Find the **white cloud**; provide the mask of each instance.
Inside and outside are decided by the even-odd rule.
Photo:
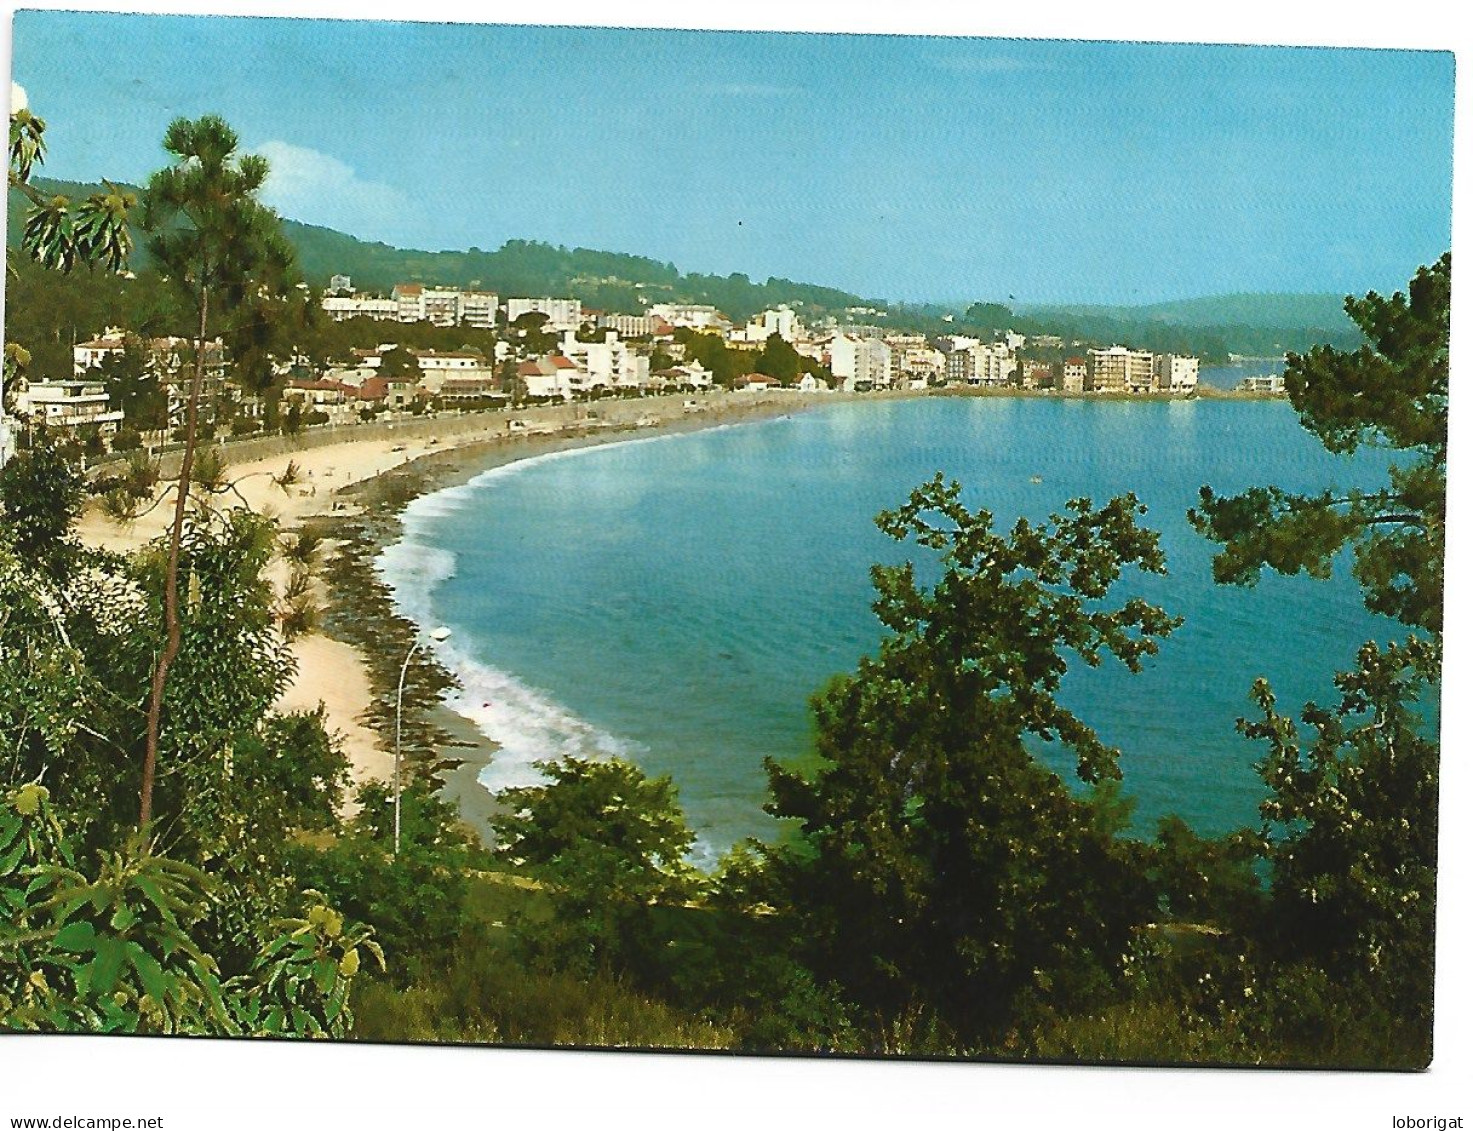
[[[10,113],[14,114],[20,110],[28,108],[28,97],[26,91],[17,82],[11,81]]]
[[[360,178],[352,167],[327,153],[277,140],[269,140],[254,149],[269,162],[270,170],[261,198],[284,217],[312,224],[331,227],[365,239],[381,238],[400,225],[410,203],[405,193],[393,186]]]

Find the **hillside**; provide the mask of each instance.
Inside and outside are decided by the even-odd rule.
[[[635,255],[512,240],[495,252],[480,249],[431,251],[397,248],[384,243],[364,241],[336,230],[284,219],[285,233],[296,249],[307,282],[322,288],[333,274],[348,274],[359,290],[385,293],[396,283],[413,281],[450,286],[483,288],[507,295],[568,295],[597,310],[636,311],[648,302],[675,301],[712,304],[736,319],[745,319],[768,307],[784,303],[813,313],[840,313],[845,307],[884,304],[839,290],[775,278],[756,283],[741,273],[723,277],[681,273],[674,265]],[[41,192],[81,199],[97,187],[38,177],[32,182]],[[28,202],[12,191],[8,200],[7,246],[17,241]],[[134,260],[135,271],[146,268],[148,255],[140,249]]]
[[[1238,326],[1260,330],[1292,328],[1344,332],[1351,325],[1344,311],[1344,296],[1335,294],[1296,294],[1261,293],[1212,296],[1130,307],[1116,306],[1021,305],[1018,311],[1040,319],[1077,317],[1157,322],[1187,327]]]
[[[1229,354],[1276,355],[1322,342],[1354,347],[1360,338],[1342,310],[1343,297],[1334,295],[1246,294],[1208,297],[1134,307],[976,304],[965,313],[937,305],[901,306],[835,289],[778,278],[755,282],[743,274],[720,276],[682,273],[675,265],[636,255],[510,239],[496,252],[481,249],[425,251],[369,242],[329,228],[283,220],[286,235],[296,248],[307,282],[322,288],[333,274],[348,274],[360,291],[385,293],[396,283],[409,281],[492,290],[504,295],[564,295],[578,298],[590,309],[633,312],[654,301],[708,303],[741,321],[768,307],[788,304],[813,321],[829,314],[844,322],[846,307],[888,309],[887,325],[929,333],[1016,331],[1032,334],[1053,333],[1072,341],[1130,344],[1159,351],[1195,352],[1207,360],[1221,360]],[[33,183],[43,192],[84,198],[96,187],[38,177]],[[27,203],[17,192],[9,193],[7,244],[17,241]],[[134,270],[146,270],[147,254],[140,248],[134,258]]]

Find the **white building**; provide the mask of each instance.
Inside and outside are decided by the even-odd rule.
[[[98,337],[73,345],[73,376],[82,377],[88,370],[100,366],[107,357],[122,353],[125,347],[125,336],[121,328],[109,327]]]
[[[641,388],[649,383],[649,359],[631,350],[612,330],[606,332],[602,342],[579,342],[572,332],[565,332],[559,347],[563,355],[574,362],[586,376],[588,388],[600,385],[610,388]]]
[[[1151,390],[1155,381],[1154,356],[1148,351],[1134,350],[1118,345],[1103,349],[1093,349],[1089,351],[1090,388],[1096,392],[1141,392]]]
[[[438,395],[448,379],[483,381],[494,380],[494,369],[486,363],[484,356],[472,351],[409,350],[416,360],[421,372],[421,388],[433,395]]]
[[[17,412],[35,422],[54,428],[77,428],[89,425],[97,425],[104,436],[115,432],[124,415],[122,411],[109,409],[109,397],[102,382],[77,380],[32,382],[17,398]]]
[[[763,344],[774,334],[790,344],[796,341],[802,330],[802,326],[793,311],[785,306],[775,309],[763,311],[744,327],[733,331],[731,336],[733,340]]]
[[[458,304],[456,314],[457,324],[490,330],[495,328],[497,311],[499,306],[499,296],[493,292],[472,290],[458,292]]]
[[[335,321],[345,321],[352,318],[367,318],[379,321],[400,321],[400,304],[396,299],[352,296],[329,296],[323,297],[322,310]]]
[[[983,343],[972,340],[970,344],[945,354],[947,379],[952,382],[978,386],[997,387],[1009,383],[1017,372],[1017,359],[1004,341]],[[952,342],[964,342],[970,339],[956,338]]]
[[[1287,393],[1284,374],[1271,374],[1245,377],[1237,384],[1236,389],[1243,392],[1266,394],[1281,396]]]
[[[869,389],[890,387],[892,380],[891,363],[892,357],[890,347],[880,338],[857,338],[839,333],[829,340],[827,353],[829,368],[845,391],[861,391]]]
[[[580,300],[569,298],[538,297],[534,298],[510,298],[506,300],[506,315],[508,324],[515,323],[517,319],[527,314],[543,314],[546,318],[544,329],[555,332],[566,330],[576,330],[582,323],[582,310]]]
[[[1078,357],[1067,358],[1064,365],[1061,391],[1065,393],[1082,393],[1085,389],[1088,376],[1088,363],[1086,359]]]
[[[517,377],[522,385],[526,396],[536,398],[559,397],[570,399],[579,382],[580,376],[576,364],[569,359],[558,355],[550,355],[524,361],[517,367]]]
[[[1006,342],[982,343],[970,349],[974,359],[971,383],[991,387],[999,387],[1010,383],[1017,373],[1018,363],[1013,351]]]
[[[935,346],[947,355],[959,352],[980,344],[980,340],[974,337],[958,335],[947,335],[936,338]]]
[[[725,316],[714,306],[676,303],[661,303],[651,305],[647,313],[663,320],[673,327],[684,327],[698,329],[725,328],[729,323]]]
[[[1192,356],[1169,354],[1156,355],[1154,366],[1156,388],[1177,395],[1185,395],[1195,392],[1198,386],[1200,365],[1199,359]]]
[[[624,338],[650,337],[657,338],[670,336],[673,328],[662,319],[648,314],[641,315],[619,314],[602,314],[597,321],[599,328],[612,329]]]
[[[463,321],[463,303],[465,293],[455,289],[428,287],[415,283],[400,283],[392,289],[391,298],[397,304],[398,320],[404,322],[428,321],[438,326],[455,326]],[[495,296],[490,296],[490,325],[494,325]],[[484,297],[478,297],[475,306],[479,315],[485,308]]]

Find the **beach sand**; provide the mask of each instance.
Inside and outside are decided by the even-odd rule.
[[[460,483],[487,469],[551,451],[622,441],[656,431],[687,431],[763,418],[852,399],[847,393],[803,394],[789,391],[652,397],[582,406],[553,406],[513,413],[526,429],[511,433],[506,413],[407,419],[392,439],[348,440],[228,465],[226,475],[240,493],[220,496],[216,504],[225,509],[243,505],[276,517],[286,530],[314,517],[358,513],[362,484],[388,471],[412,465],[436,490]],[[393,762],[390,745],[364,723],[361,716],[370,703],[370,684],[364,658],[355,647],[319,633],[292,642],[299,670],[276,706],[284,711],[323,709],[327,730],[340,737],[354,788],[366,781],[391,779]],[[476,778],[494,754],[495,746],[468,721],[441,705],[434,721],[455,739],[445,758],[460,763],[444,775],[443,795],[458,806],[464,819],[482,836],[495,803]],[[172,495],[137,521],[121,526],[93,506],[79,520],[78,535],[88,544],[128,554],[167,531],[173,512]],[[295,462],[298,482],[285,491],[275,482]]]

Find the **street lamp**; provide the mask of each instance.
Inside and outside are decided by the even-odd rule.
[[[402,787],[401,764],[402,728],[402,700],[407,671],[411,659],[423,641],[417,634],[402,664],[396,699],[396,723],[394,773],[394,842],[393,855],[397,860],[401,837],[401,799]],[[440,626],[429,632],[429,639],[436,644],[441,643],[453,634],[448,627]]]

